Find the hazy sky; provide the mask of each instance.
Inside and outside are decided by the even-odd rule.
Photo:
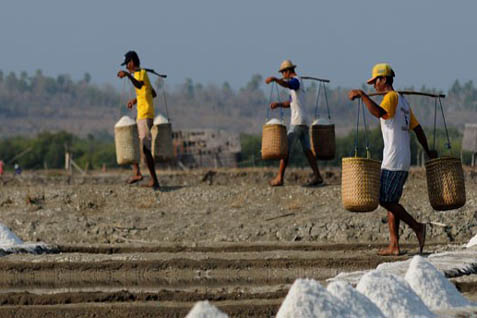
[[[330,78],[333,86],[358,87],[370,76],[370,69],[376,62],[390,62],[397,73],[396,87],[425,85],[447,90],[456,78],[462,81],[477,80],[476,66],[477,48],[477,1],[422,0],[378,1],[316,1],[247,0],[157,1],[92,1],[88,0],[76,1],[59,0],[29,1],[2,1],[0,13],[1,70],[33,73],[37,68],[51,76],[66,73],[79,80],[86,71],[91,74],[94,82],[118,85],[119,80],[115,77],[126,50],[135,49],[141,58],[142,65],[169,74],[169,84],[183,83],[187,76],[198,82],[220,84],[227,80],[234,88],[242,87],[254,73],[278,76],[277,70],[283,58],[291,58],[300,74]]]

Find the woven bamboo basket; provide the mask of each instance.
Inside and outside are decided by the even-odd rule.
[[[440,211],[455,209],[462,207],[466,203],[466,198],[464,176],[460,159],[449,157],[444,157],[430,160],[425,164],[429,199],[433,209]]]
[[[334,159],[336,146],[335,139],[335,127],[333,123],[329,125],[312,125],[310,129],[312,131],[310,132],[311,138],[312,150],[317,159],[322,160],[330,160]]]
[[[354,157],[342,158],[342,182],[341,187],[343,207],[347,210],[353,212],[369,212],[373,211],[378,207],[379,201],[381,163],[382,162],[370,159]]]
[[[262,159],[266,160],[275,159],[282,159],[286,157],[288,153],[288,143],[286,129],[285,125],[276,124],[271,125],[263,125],[262,143],[261,147]]]
[[[139,139],[138,136],[137,124],[132,125],[119,127],[114,127],[114,133],[116,153],[117,163],[121,165],[138,163],[140,159]]]
[[[151,130],[152,138],[152,152],[153,156],[156,161],[161,162],[167,161],[173,159],[174,157],[172,138],[172,129],[170,123],[162,123],[164,124],[154,125]]]

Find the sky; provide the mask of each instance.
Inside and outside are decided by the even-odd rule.
[[[390,62],[396,73],[395,87],[399,88],[424,85],[446,91],[456,79],[465,82],[469,80],[477,81],[476,67],[477,49],[477,1],[420,0],[380,1],[371,0],[325,1],[242,0],[238,1],[219,0],[129,1],[120,0],[110,1],[73,1],[61,0],[27,1],[2,1],[0,16],[1,51],[0,68],[4,73],[26,71],[32,75],[39,68],[47,75],[70,74],[73,79],[81,79],[86,72],[90,73],[94,83],[108,83],[118,87],[120,81],[115,77],[126,51],[133,49],[138,52],[143,66],[168,74],[168,85],[181,84],[189,77],[195,82],[220,85],[226,81],[236,88],[243,87],[255,73],[265,76],[279,76],[278,68],[283,59],[290,58],[297,66],[297,74],[331,79],[331,86],[360,87],[370,76],[372,65],[382,62]]]

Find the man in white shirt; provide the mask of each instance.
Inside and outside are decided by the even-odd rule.
[[[282,186],[283,184],[285,171],[288,164],[289,155],[293,145],[296,140],[300,140],[304,153],[313,171],[314,177],[306,186],[316,186],[324,183],[319,171],[316,158],[311,150],[309,131],[304,110],[304,103],[305,99],[304,88],[301,82],[295,71],[296,66],[289,59],[282,62],[279,71],[283,77],[280,79],[273,77],[269,77],[264,81],[268,84],[272,82],[276,82],[281,86],[289,89],[290,97],[290,101],[280,102],[272,102],[270,106],[272,110],[279,107],[291,109],[291,116],[290,127],[287,134],[288,140],[288,153],[287,157],[281,160],[279,171],[276,177],[268,183],[272,186]]]
[[[380,105],[376,104],[363,90],[351,90],[348,95],[350,100],[361,98],[371,114],[380,119],[381,129],[384,142],[383,159],[381,170],[380,205],[387,210],[388,223],[390,235],[390,243],[388,247],[378,252],[379,255],[400,255],[399,240],[399,224],[401,220],[410,226],[415,233],[419,241],[420,253],[422,253],[425,242],[426,230],[426,224],[417,222],[405,209],[399,202],[408,173],[411,158],[410,151],[410,130],[414,131],[419,141],[429,158],[437,158],[437,152],[429,150],[426,137],[422,128],[415,117],[406,99],[395,91],[392,85],[395,74],[390,65],[385,63],[374,65],[372,72],[372,76],[367,83],[373,86],[378,93],[386,93]]]

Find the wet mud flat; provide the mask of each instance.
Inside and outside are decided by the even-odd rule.
[[[339,272],[371,269],[384,262],[389,262],[390,258],[375,256],[382,244],[345,244],[283,243],[269,244],[265,243],[225,244],[221,243],[195,246],[166,245],[162,246],[122,246],[111,249],[104,245],[72,246],[59,246],[60,254],[30,255],[10,255],[0,259],[0,316],[5,317],[38,317],[184,317],[196,301],[207,299],[232,317],[270,317],[275,315],[290,286],[296,278],[303,277],[314,278],[326,286],[326,279],[333,277]],[[477,300],[477,278],[470,277],[453,280],[456,285],[467,297]],[[430,244],[429,251],[441,251],[447,248],[439,244]],[[412,254],[392,258],[392,260],[404,260],[413,255]],[[415,245],[404,245],[405,248],[414,249]]]
[[[164,188],[159,192],[124,184],[129,172],[93,173],[86,176],[68,176],[58,172],[27,173],[20,179],[6,176],[0,183],[0,221],[25,241],[40,241],[57,246],[57,253],[36,255],[22,254],[0,256],[0,317],[184,317],[196,301],[207,299],[232,317],[271,317],[275,315],[290,286],[296,278],[314,278],[322,283],[341,272],[372,269],[383,262],[405,260],[417,252],[416,238],[405,226],[400,227],[405,256],[388,258],[376,256],[376,252],[387,243],[388,233],[384,209],[360,215],[343,210],[341,203],[339,169],[323,169],[326,186],[315,188],[302,187],[309,175],[309,170],[293,169],[287,172],[286,186],[272,189],[265,184],[277,172],[273,169],[219,169],[182,172],[172,171],[161,172],[158,177]],[[466,171],[467,205],[459,210],[443,213],[434,212],[428,202],[424,171],[412,170],[401,201],[417,219],[429,223],[426,252],[446,251],[461,245],[477,234],[476,179],[472,171]],[[451,279],[465,296],[477,301],[476,275]]]

